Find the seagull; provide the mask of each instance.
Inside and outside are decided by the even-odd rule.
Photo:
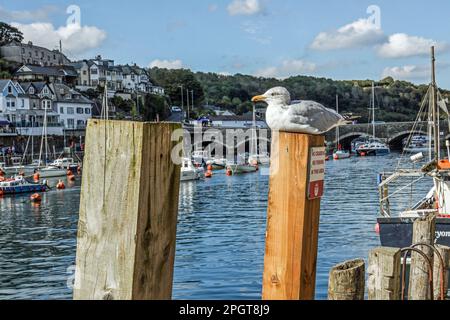
[[[300,133],[316,135],[324,134],[334,128],[346,123],[346,120],[334,110],[329,109],[318,103],[313,101],[301,101],[291,105],[291,99],[289,91],[283,87],[276,87],[269,90],[264,95],[255,96],[252,100],[253,103],[262,102],[266,102],[268,106],[266,114],[266,121],[271,130],[278,131]]]

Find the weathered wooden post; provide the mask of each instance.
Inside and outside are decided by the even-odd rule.
[[[445,295],[447,295],[449,278],[449,274],[448,270],[450,266],[450,248],[445,246],[437,245],[435,247],[441,256],[444,263],[444,272],[441,276],[441,265],[440,260],[435,253],[434,259],[433,274],[434,286],[433,284],[434,292],[434,299],[438,301],[441,297],[441,289],[443,289]]]
[[[368,277],[368,300],[401,300],[401,250],[397,248],[381,247],[373,250],[369,254]]]
[[[116,121],[92,120],[88,122],[81,197],[77,250],[74,299],[93,300],[124,300],[171,299],[179,192],[180,166],[173,163],[171,156],[172,150],[178,142],[172,142],[171,135],[180,125],[166,123],[162,124]]]
[[[335,266],[330,270],[328,292],[328,300],[364,300],[365,288],[365,262],[361,259],[352,260],[344,262]]]
[[[409,284],[409,300],[429,300],[434,292],[430,292],[429,277],[429,272],[430,268],[426,259],[416,252],[412,252],[411,257],[410,277]],[[414,222],[413,229],[413,244],[423,243],[431,245],[434,245],[435,237],[435,222],[436,218],[433,214],[424,219],[419,219]],[[416,248],[423,251],[428,258],[433,262],[434,253],[432,249],[426,246],[419,246]]]
[[[273,132],[272,141],[272,151],[266,240],[265,261],[263,280],[263,300],[312,300],[315,296],[316,267],[320,208],[320,198],[323,193],[325,158],[324,137],[311,135],[279,132]]]

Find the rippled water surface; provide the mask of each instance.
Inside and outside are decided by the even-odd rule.
[[[174,282],[174,299],[259,299],[261,294],[268,186],[268,177],[260,174],[251,174],[231,177],[219,172],[211,180],[181,183],[180,204]],[[76,249],[76,237],[80,188],[78,184],[64,191],[51,191],[44,195],[42,205],[38,207],[31,205],[27,196],[0,199],[0,299],[72,299],[72,292],[67,285],[72,281]],[[377,173],[384,169],[391,170],[397,163],[397,154],[380,158],[359,158],[327,163],[326,194],[322,201],[317,278],[317,299],[326,299],[328,272],[333,265],[347,259],[366,258],[370,249],[380,244],[374,229],[378,208]],[[430,185],[426,184],[419,190],[413,191],[422,195]]]

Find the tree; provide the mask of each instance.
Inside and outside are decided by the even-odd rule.
[[[14,27],[6,23],[2,22],[0,22],[0,46],[2,46],[9,43],[14,41],[21,42],[23,41],[23,34],[21,31]]]

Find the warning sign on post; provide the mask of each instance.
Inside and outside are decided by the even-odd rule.
[[[326,147],[317,147],[315,148],[311,148],[310,153],[309,171],[308,196],[309,200],[317,199],[322,197],[324,193],[325,168],[326,156]]]

